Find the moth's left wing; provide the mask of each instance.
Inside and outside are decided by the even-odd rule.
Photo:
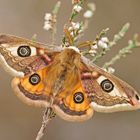
[[[48,47],[43,44],[39,43],[29,40],[13,36],[9,35],[0,35],[0,61],[3,66],[5,69],[7,71],[14,76],[19,77],[25,77],[23,76],[33,73],[31,72],[35,72],[38,70],[47,66],[52,62],[54,58],[58,53],[58,51],[54,51]]]
[[[112,112],[129,110],[133,110],[140,109],[140,95],[136,92],[134,88],[133,88],[129,85],[123,81],[113,75],[106,72],[97,66],[96,65],[90,64],[91,63],[84,60],[83,61],[85,62],[81,62],[83,66],[84,70],[83,72],[81,69],[81,76],[82,86],[83,86],[85,91],[88,95],[90,99],[91,105],[95,111],[102,112]]]

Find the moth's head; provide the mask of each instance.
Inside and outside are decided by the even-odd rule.
[[[79,49],[74,46],[70,46],[68,47],[64,47],[62,52],[60,53],[59,58],[60,60],[61,58],[61,62],[67,62],[72,65],[74,65],[76,62],[76,66],[78,62],[79,63],[81,58],[81,54]]]
[[[65,49],[71,49],[80,54],[80,50],[75,46],[70,46]]]

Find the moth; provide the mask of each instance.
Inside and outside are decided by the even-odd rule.
[[[81,50],[73,46],[66,47],[62,48],[58,46],[53,49],[48,45],[46,45],[29,40],[9,35],[0,35],[0,61],[3,67],[8,72],[16,78],[13,79],[11,84],[13,89],[17,96],[27,104],[46,108],[51,107],[56,114],[65,120],[70,121],[84,121],[90,119],[93,115],[94,111],[107,113],[111,112],[131,110],[135,110],[140,108],[140,95],[129,85],[123,81],[113,75],[108,73],[102,69],[97,66],[93,64],[86,58],[81,54]]]

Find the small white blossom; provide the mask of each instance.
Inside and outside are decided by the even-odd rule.
[[[96,50],[89,50],[89,54],[92,56],[95,56],[97,52]]]
[[[79,29],[80,27],[80,23],[76,23],[78,24],[75,24],[74,28],[75,26],[75,29]]]
[[[46,21],[45,20],[44,27],[43,28],[48,31],[49,30],[53,29],[52,28],[52,26],[50,22]]]
[[[78,22],[74,23],[76,22],[73,22],[71,23],[74,30],[76,30],[80,28],[81,24]]]
[[[109,66],[107,71],[112,74],[115,72],[115,69],[111,67],[110,68]]]
[[[74,32],[70,32],[70,34],[73,38],[74,36]]]
[[[106,72],[108,72],[106,68],[101,68]]]
[[[46,13],[45,16],[44,20],[45,19],[47,21],[51,21],[53,18],[52,14],[50,13]]]
[[[109,68],[104,68],[103,70],[111,74],[113,74],[115,71],[115,69],[111,67],[107,67]]]
[[[82,9],[82,7],[81,6],[77,4],[77,5],[74,6],[73,9],[75,11],[78,13],[80,13]]]
[[[96,55],[97,51],[95,50],[89,50],[89,53],[95,53]]]
[[[74,30],[72,29],[74,28],[70,26],[68,29],[70,31]]]
[[[101,40],[102,41],[106,43],[110,42],[108,41],[110,40],[106,37],[102,37]]]
[[[93,45],[91,47],[92,50],[97,49],[98,49],[98,48],[97,44]]]
[[[94,11],[88,10],[84,13],[83,17],[84,15],[84,18],[91,18],[93,16],[93,12]]]
[[[107,43],[106,43],[101,40],[98,41],[98,46],[102,48],[107,49],[109,47]]]
[[[133,44],[133,42],[134,41],[130,40],[129,39],[128,44]]]

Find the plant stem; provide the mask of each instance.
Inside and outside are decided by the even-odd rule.
[[[52,12],[55,20],[56,19],[57,19],[57,15],[60,9],[61,5],[61,1],[58,1],[54,7]],[[57,27],[56,29],[57,20],[56,21],[55,23],[54,21],[52,32],[52,44],[56,43],[55,42],[55,37],[57,33]]]
[[[126,55],[131,53],[132,51],[131,50],[140,46],[140,44],[137,40],[137,36],[134,36],[134,39],[129,41],[129,42],[128,46],[125,47],[120,50],[117,55],[113,57],[110,61],[105,63],[103,66],[104,69],[108,69],[108,67],[113,66],[111,65],[115,64],[115,62],[123,57],[126,57]]]
[[[48,124],[52,119],[53,118],[55,117],[55,113],[53,112],[52,108],[46,108],[46,110],[44,112],[43,118],[42,125],[37,135],[36,140],[41,140],[43,137],[46,130]]]
[[[103,49],[101,52],[96,55],[92,61],[93,62],[95,62],[101,58],[103,57],[101,56],[103,56],[115,45],[116,45],[117,42],[124,37],[124,36],[128,30],[130,26],[130,24],[128,23],[126,23],[119,32],[118,34],[114,35],[113,41],[109,42],[108,48],[107,49]]]

